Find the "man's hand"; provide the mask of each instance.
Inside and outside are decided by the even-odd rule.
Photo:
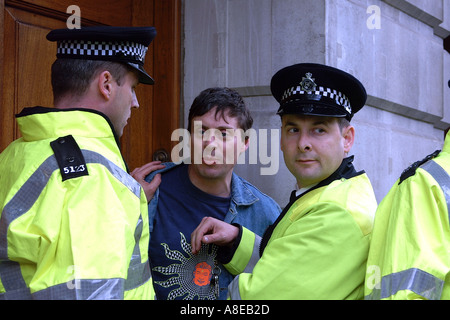
[[[202,243],[209,244],[215,244],[221,246],[231,246],[237,237],[239,233],[239,228],[217,219],[209,217],[205,217],[191,235],[191,239],[192,253],[197,254],[201,247]]]
[[[161,161],[155,161],[147,164],[141,167],[135,169],[131,172],[131,176],[138,182],[140,183],[144,190],[148,203],[152,199],[155,193],[161,182],[161,175],[157,174],[150,183],[145,181],[145,177],[152,172],[158,170],[165,168]]]

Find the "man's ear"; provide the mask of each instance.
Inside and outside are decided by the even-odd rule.
[[[354,127],[350,125],[343,129],[343,135],[342,133],[344,140],[344,151],[347,153],[349,153],[354,143],[355,137],[355,131]]]
[[[110,72],[108,71],[104,71],[98,76],[97,83],[98,89],[101,96],[106,100],[110,100],[113,88],[112,84],[113,82],[113,78]]]
[[[234,134],[239,143],[238,142],[238,147],[237,152],[239,153],[238,156],[249,148],[249,144],[250,136],[245,133],[243,129],[237,129],[231,134]]]
[[[244,144],[242,152],[245,152],[249,147],[250,140],[250,136],[246,135],[244,139]]]

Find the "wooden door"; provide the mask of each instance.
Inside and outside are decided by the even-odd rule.
[[[124,157],[131,169],[151,161],[156,150],[166,150],[169,155],[173,144],[170,140],[172,131],[179,127],[180,83],[180,20],[181,0],[100,0],[94,1],[54,0],[0,0],[0,153],[7,145],[20,136],[14,116],[24,108],[38,105],[43,106],[53,106],[53,101],[50,78],[50,68],[56,57],[56,44],[46,40],[46,35],[51,29],[67,27],[67,23],[73,12],[66,13],[70,5],[76,5],[81,11],[81,27],[95,25],[130,26],[156,26],[157,36],[150,46],[146,58],[145,69],[155,80],[155,86],[139,85],[137,91],[140,108],[134,111],[121,139],[121,146]]]

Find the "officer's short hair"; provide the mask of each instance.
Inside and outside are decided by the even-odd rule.
[[[345,118],[337,118],[338,125],[341,130],[349,126],[351,126],[351,124],[349,120]]]
[[[94,78],[104,71],[109,71],[120,86],[122,80],[128,72],[132,72],[131,68],[124,64],[110,61],[71,59],[58,59],[52,64],[51,75],[51,80],[53,91],[54,102],[55,104],[64,97],[68,96],[72,97],[81,96],[85,94],[90,84]]]
[[[253,124],[253,119],[245,104],[244,100],[238,92],[232,89],[224,87],[217,87],[203,90],[194,100],[189,111],[188,124],[188,131],[191,131],[191,123],[193,118],[204,115],[205,114],[215,107],[217,107],[216,112],[216,117],[219,116],[223,117],[227,111],[230,117],[237,118],[240,129],[244,129],[244,132],[251,128]]]

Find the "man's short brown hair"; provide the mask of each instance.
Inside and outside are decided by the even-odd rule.
[[[51,79],[53,91],[54,103],[56,104],[64,97],[74,97],[84,95],[93,79],[99,74],[104,71],[109,71],[120,86],[122,78],[131,70],[131,68],[121,63],[107,61],[93,60],[69,59],[57,59],[52,66],[51,73]]]

